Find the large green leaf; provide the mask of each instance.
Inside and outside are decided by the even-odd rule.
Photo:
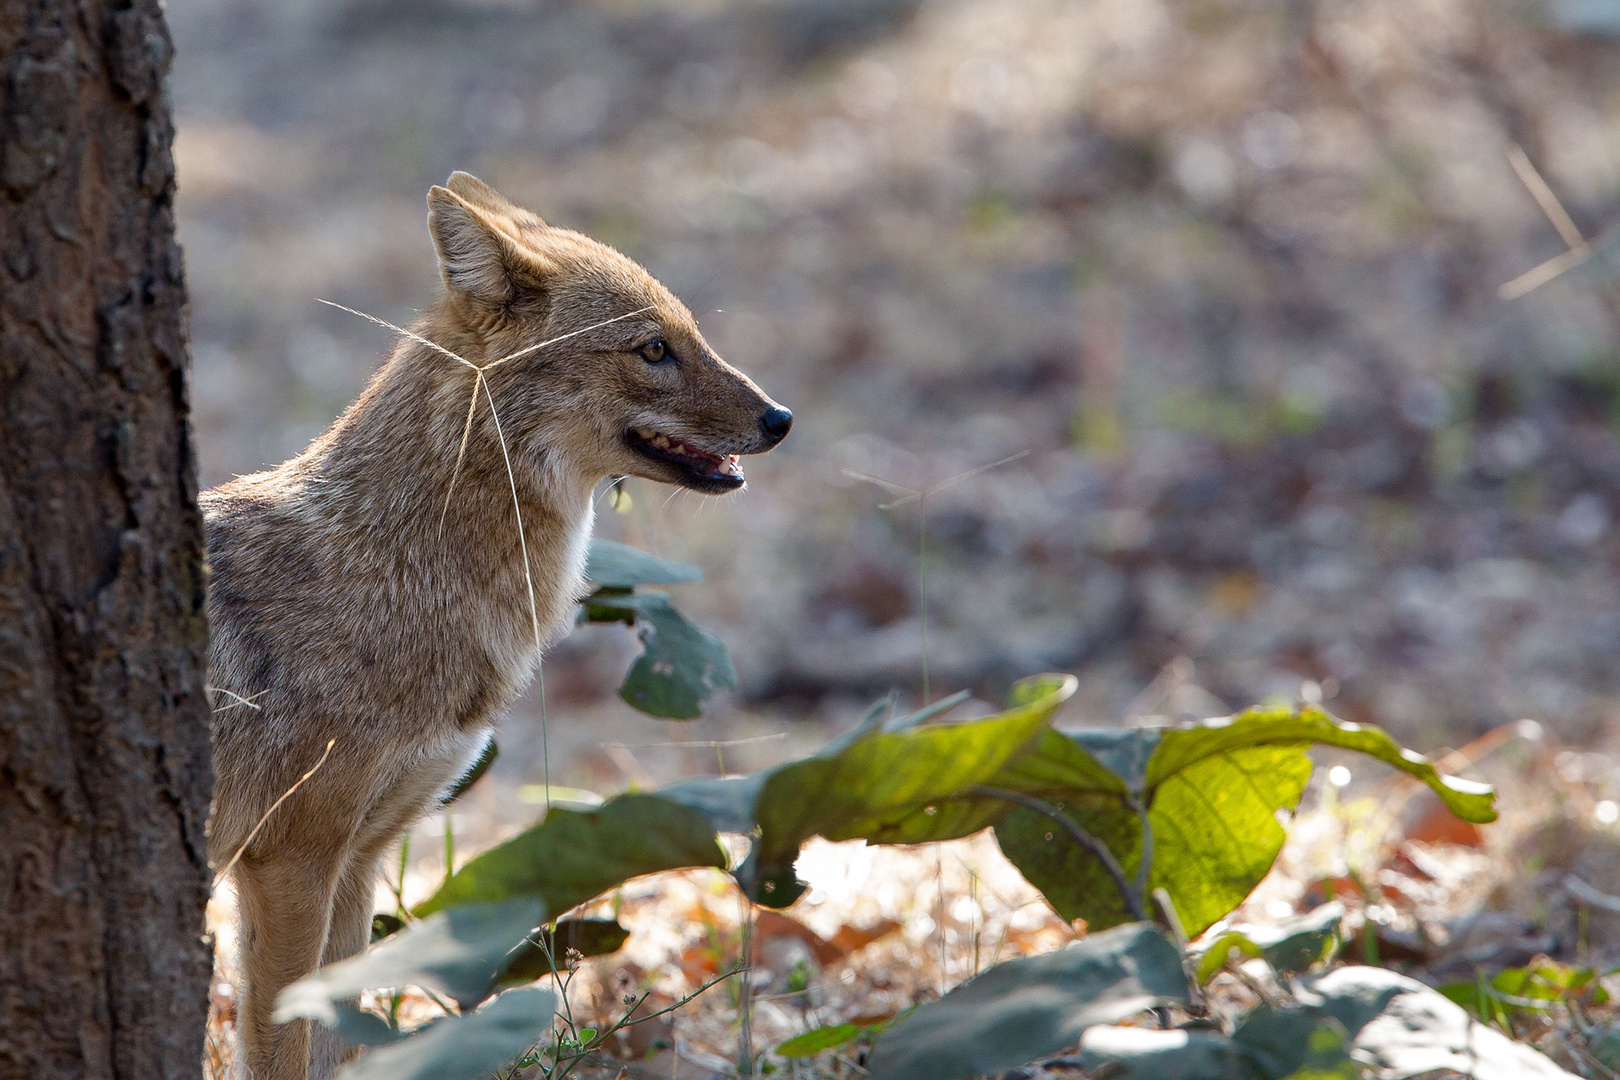
[[[1276,811],[1295,809],[1314,768],[1306,743],[1295,742],[1242,746],[1190,760],[1183,769],[1166,774],[1149,793],[1149,819],[1155,844],[1150,886],[1166,888],[1189,935],[1196,935],[1234,909],[1270,870],[1287,836]],[[1150,779],[1153,764],[1176,732],[1166,732],[1150,764]]]
[[[1023,752],[1016,754],[982,785],[1032,796],[1048,801],[1055,810],[1074,813],[1094,835],[1104,832],[1117,837],[1123,827],[1134,838],[1134,818],[1124,810],[1127,790],[1123,781],[1068,737],[1048,727],[1040,731]],[[922,808],[874,824],[872,839],[877,842],[911,843],[969,835],[1013,816],[1030,815],[1040,834],[1055,827],[1051,819],[1022,810],[1002,798],[969,792],[953,797],[948,803]],[[1132,821],[1102,820],[1115,812]],[[1110,844],[1112,851],[1130,850]],[[1111,882],[1104,887],[1112,892]]]
[[[1152,884],[1167,889],[1189,934],[1197,934],[1236,907],[1270,869],[1286,837],[1276,812],[1295,809],[1311,773],[1309,747],[1318,743],[1361,752],[1399,769],[1431,786],[1457,815],[1474,822],[1494,821],[1493,792],[1489,786],[1439,774],[1429,760],[1400,746],[1381,729],[1338,721],[1317,707],[1252,709],[1227,719],[1207,721],[1192,727],[1164,730],[1146,766],[1145,784],[1155,845]]]
[[[441,993],[467,1008],[483,999],[492,990],[509,952],[545,919],[545,912],[538,898],[525,896],[504,903],[468,905],[441,912],[413,924],[354,957],[321,969],[285,988],[278,997],[275,1017],[278,1023],[305,1016],[335,1026],[337,1019],[336,1003],[358,996],[362,990],[416,985]]]
[[[622,947],[628,938],[628,931],[614,919],[561,919],[553,930],[543,929],[528,936],[507,958],[498,978],[503,985],[515,985],[532,982],[567,968],[568,950],[572,950],[584,958],[610,954]]]
[[[752,832],[756,826],[755,809],[760,793],[771,772],[767,770],[743,776],[713,777],[695,777],[674,782],[658,790],[659,796],[687,807],[702,815],[716,831],[745,834]]]
[[[925,1003],[894,1022],[877,1040],[868,1065],[873,1080],[952,1080],[999,1072],[1074,1045],[1089,1026],[1111,1023],[1159,1005],[1187,1001],[1188,987],[1177,947],[1155,926],[1130,923],[1089,937],[1054,953],[1011,960],[992,967],[934,1002]]]
[[[549,1036],[557,1008],[557,998],[554,992],[533,987],[504,992],[480,1010],[459,1016],[442,1018],[385,1047],[370,1051],[339,1072],[334,1080],[479,1080],[524,1054],[530,1047]]]
[[[833,840],[861,838],[876,843],[920,843],[964,837],[986,826],[976,815],[957,817],[957,808],[940,801],[948,796],[954,804],[974,801],[968,792],[1011,768],[1044,743],[1051,715],[1073,694],[1078,682],[1072,676],[1044,675],[1019,681],[1011,691],[1009,709],[994,716],[970,722],[926,727],[904,726],[858,742],[834,756],[818,755],[796,773],[781,769],[767,786],[765,799],[796,784],[812,783],[819,771],[857,782],[866,775],[876,787],[871,793],[837,791],[846,808],[854,811],[845,825],[831,832],[816,830]]]
[[[585,617],[591,621],[632,621],[640,627],[644,653],[634,662],[620,690],[621,697],[632,706],[650,715],[674,719],[691,719],[701,715],[701,706],[719,687],[735,688],[738,679],[724,644],[717,636],[689,621],[665,594],[654,592],[628,592],[603,589],[584,601]]]
[[[1346,967],[1303,979],[1296,985],[1296,1005],[1282,1010],[1263,1003],[1247,1015],[1232,1034],[1094,1027],[1083,1035],[1080,1062],[1087,1070],[1122,1080],[1276,1080],[1305,1075],[1316,1077],[1374,1075],[1391,1080],[1450,1070],[1480,1080],[1572,1080],[1572,1076],[1538,1052],[1472,1020],[1462,1008],[1419,982],[1380,968]]]
[[[1291,746],[1303,749],[1316,743],[1365,753],[1420,780],[1432,788],[1458,817],[1479,824],[1496,820],[1491,786],[1439,773],[1426,757],[1404,748],[1380,728],[1338,720],[1316,706],[1255,708],[1228,718],[1205,721],[1190,728],[1165,729],[1146,766],[1146,785],[1149,792],[1204,762],[1242,750],[1270,746]]]
[[[1197,934],[1235,908],[1271,868],[1286,836],[1276,812],[1295,808],[1313,769],[1307,750],[1317,743],[1361,751],[1404,771],[1433,787],[1456,813],[1474,822],[1494,819],[1490,787],[1439,774],[1428,760],[1402,748],[1382,730],[1339,722],[1318,708],[1260,709],[1190,727],[1052,733],[986,784],[1037,796],[1060,810],[1067,808],[1134,876],[1142,858],[1140,816],[1128,801],[1126,788],[1146,810],[1154,844],[1149,888],[1166,888],[1188,933]],[[997,819],[994,809],[980,799],[970,810],[951,808],[952,816],[996,824],[997,839],[1008,856],[1066,919],[1085,918],[1093,928],[1110,926],[1131,917],[1111,879],[1093,857],[1049,817],[1023,808]],[[1099,772],[1119,778],[1113,789],[1097,780]]]
[[[774,907],[788,906],[803,892],[792,870],[801,844],[817,834],[833,840],[864,838],[876,842],[915,842],[965,836],[960,825],[943,817],[936,824],[927,812],[994,775],[1041,732],[1053,712],[1074,691],[1075,680],[1068,676],[1043,677],[1021,690],[1023,703],[996,716],[957,724],[916,727],[894,732],[874,731],[841,745],[833,752],[789,763],[740,780],[685,782],[662,789],[661,794],[708,813],[714,827],[734,831],[746,824],[759,829],[748,858],[736,873],[749,897]]]
[[[1252,1049],[1219,1032],[1203,1030],[1158,1030],[1141,1027],[1096,1026],[1082,1036],[1080,1060],[1092,1074],[1112,1080],[1276,1080],[1254,1056]]]
[[[609,800],[596,810],[582,811],[551,807],[540,823],[470,860],[415,910],[420,916],[454,905],[526,895],[540,896],[550,912],[564,912],[634,877],[667,870],[705,866],[724,868],[726,861],[712,828],[701,814],[677,802],[648,794],[625,794]]]
[[[828,1050],[840,1047],[878,1028],[886,1026],[887,1021],[874,1025],[867,1025],[850,1022],[816,1028],[793,1037],[778,1045],[775,1052],[779,1056],[793,1058],[809,1058]]]
[[[688,583],[702,580],[703,572],[696,566],[659,557],[638,548],[602,538],[592,538],[587,551],[584,576],[596,586],[625,589],[640,585]]]
[[[1114,880],[1088,848],[1076,842],[1059,822],[1044,814],[1016,806],[995,827],[995,837],[1004,854],[1043,895],[1049,904],[1066,920],[1084,919],[1091,929],[1103,929],[1131,920],[1134,916]],[[1053,800],[1053,807],[1071,815],[1113,854],[1132,883],[1136,881],[1141,858],[1142,820],[1116,795],[1089,794]]]

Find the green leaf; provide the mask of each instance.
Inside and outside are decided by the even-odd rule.
[[[549,911],[564,912],[635,877],[667,870],[704,866],[725,868],[725,856],[712,829],[701,814],[674,801],[648,794],[624,794],[607,801],[598,809],[583,811],[551,807],[540,823],[470,860],[415,910],[421,916],[452,905],[530,895],[540,896]]]
[[[1481,1080],[1571,1080],[1571,1076],[1538,1052],[1472,1020],[1461,1008],[1417,981],[1378,968],[1346,967],[1302,979],[1296,988],[1297,1006],[1281,1011],[1262,1004],[1250,1013],[1232,1034],[1095,1027],[1082,1037],[1080,1061],[1084,1068],[1118,1080],[1275,1080],[1372,1075],[1391,1080],[1450,1070]]]
[[[824,745],[816,756],[833,756],[855,741],[882,730],[891,719],[898,700],[898,692],[893,692],[874,703],[856,724]]]
[[[629,588],[641,585],[686,583],[703,580],[703,572],[696,566],[659,557],[638,548],[601,538],[592,538],[587,551],[584,576],[596,585],[617,588]]]
[[[1489,785],[1440,774],[1427,758],[1403,748],[1381,729],[1338,720],[1317,707],[1254,708],[1229,718],[1206,721],[1188,729],[1166,729],[1150,759],[1145,780],[1150,791],[1208,759],[1245,749],[1272,746],[1324,744],[1364,753],[1419,779],[1433,789],[1457,817],[1476,823],[1489,823],[1498,817],[1493,806],[1494,791]]]
[[[969,690],[961,690],[912,713],[894,718],[883,725],[883,730],[891,732],[901,731],[924,724],[943,715],[969,699],[971,695]],[[1026,703],[1022,701],[1011,700],[1009,708]]]
[[[799,1058],[812,1057],[819,1053],[845,1045],[870,1030],[871,1026],[852,1023],[843,1023],[810,1030],[788,1039],[777,1047],[776,1053],[784,1057]]]
[[[1461,1007],[1416,981],[1379,968],[1346,967],[1302,980],[1301,998],[1309,1004],[1311,995],[1321,999],[1320,1007],[1340,1018],[1352,1035],[1356,1058],[1392,1080],[1448,1069],[1482,1080],[1571,1080],[1572,1076],[1537,1051],[1471,1019]],[[1375,1010],[1370,1007],[1382,999],[1382,1005]]]
[[[773,906],[787,906],[802,892],[791,870],[801,844],[816,834],[831,840],[862,839],[882,843],[909,843],[966,836],[960,823],[944,818],[934,822],[939,803],[995,775],[1008,759],[1025,748],[1077,685],[1072,676],[1041,677],[1041,692],[1030,701],[993,717],[956,724],[924,727],[867,735],[830,756],[800,760],[768,771],[757,796],[753,815],[761,833],[737,876],[752,899]]]
[[[1219,934],[1197,953],[1199,983],[1204,984],[1226,966],[1232,948],[1249,958],[1263,958],[1277,972],[1290,974],[1306,971],[1316,963],[1329,957],[1339,940],[1339,929],[1345,913],[1343,905],[1337,902],[1329,902],[1308,913],[1265,925],[1237,925]]]
[[[1456,813],[1476,822],[1495,818],[1490,787],[1440,775],[1425,758],[1402,749],[1382,730],[1339,722],[1317,708],[1259,709],[1189,727],[1052,733],[986,784],[1034,795],[1074,814],[1086,829],[1108,846],[1127,873],[1134,876],[1141,860],[1142,824],[1127,799],[1128,790],[1148,809],[1154,856],[1148,888],[1166,888],[1188,933],[1196,935],[1235,908],[1271,868],[1286,836],[1276,812],[1295,808],[1313,769],[1308,749],[1318,742],[1368,753],[1430,784]],[[1131,916],[1116,888],[1095,858],[1048,818],[1025,808],[1007,813],[998,821],[994,810],[981,802],[972,812],[951,807],[953,818],[994,824],[1003,851],[1066,919],[1084,918],[1093,929],[1115,925]],[[1098,780],[1100,774],[1116,778],[1113,789]]]
[[[532,982],[568,967],[567,949],[575,950],[583,957],[606,955],[614,952],[623,946],[629,935],[629,931],[613,919],[576,918],[559,920],[554,931],[543,931],[532,934],[510,954],[500,976],[502,985],[515,985]]]
[[[1620,1024],[1610,1023],[1599,1026],[1593,1033],[1589,1041],[1589,1051],[1597,1061],[1612,1072],[1620,1069]]]
[[[1026,702],[995,716],[963,723],[885,732],[877,727],[886,703],[879,703],[856,728],[853,738],[847,733],[811,757],[738,778],[697,778],[665,786],[658,794],[704,814],[716,830],[743,833],[760,829],[748,858],[735,873],[749,897],[774,907],[788,906],[803,892],[791,868],[802,842],[818,834],[834,840],[863,838],[876,842],[916,842],[967,835],[984,826],[928,814],[950,806],[947,798],[989,778],[1038,735],[1051,715],[1077,685],[1072,676],[1044,676],[1019,684]]]
[[[1404,749],[1380,729],[1338,721],[1318,708],[1254,708],[1231,718],[1210,721],[1188,728],[1164,730],[1147,764],[1144,780],[1155,844],[1152,886],[1167,888],[1189,934],[1197,934],[1237,906],[1269,870],[1286,837],[1275,812],[1294,809],[1313,769],[1306,751],[1316,743],[1367,753],[1427,783],[1456,814],[1470,821],[1487,822],[1496,818],[1491,787],[1439,774],[1425,757]]]
[[[655,592],[598,593],[587,599],[587,611],[633,616],[641,631],[644,653],[634,662],[619,692],[626,703],[650,715],[674,719],[690,719],[701,715],[701,704],[721,687],[736,688],[737,677],[724,645],[716,635],[690,622],[664,594]]]
[[[558,1006],[553,991],[529,988],[504,992],[478,1011],[434,1021],[392,1044],[367,1053],[339,1072],[334,1080],[478,1080],[518,1058],[549,1033]]]
[[[1177,948],[1158,928],[1146,924],[1131,924],[1091,936],[1054,953],[1011,960],[992,967],[933,1002],[925,1003],[895,1022],[878,1038],[868,1064],[873,1080],[954,1080],[1001,1071],[1057,1052],[1077,1042],[1088,1026],[1109,1024],[1158,1005],[1187,1001],[1188,988]]]
[[[1089,1074],[1105,1077],[1109,1080],[1276,1080],[1253,1055],[1249,1048],[1218,1032],[1195,1030],[1156,1030],[1148,1028],[1099,1026],[1089,1029],[1082,1038],[1080,1059]]]
[[[371,1047],[387,1045],[407,1037],[377,1013],[362,1009],[352,1001],[334,1002],[335,1021],[328,1020],[328,1026],[335,1030],[349,1043],[359,1046]]]
[[[755,828],[755,809],[761,791],[770,774],[769,770],[742,776],[720,777],[694,777],[672,783],[658,790],[658,796],[688,807],[702,815],[717,832],[748,834]]]
[[[1564,965],[1544,957],[1529,965],[1500,971],[1488,981],[1481,976],[1474,981],[1453,983],[1439,988],[1439,992],[1486,1022],[1506,1028],[1515,1016],[1545,1012],[1552,1004],[1590,993],[1593,1005],[1608,1002],[1608,994],[1596,980],[1597,974],[1593,968]]]
[[[490,992],[510,950],[544,920],[544,908],[535,897],[524,897],[504,903],[466,905],[425,918],[356,956],[321,969],[285,988],[278,997],[275,1014],[278,1023],[305,1016],[333,1026],[338,1022],[335,1003],[354,998],[367,989],[416,985],[447,995],[465,1008],[477,1003]]]
[[[1129,790],[1140,793],[1145,790],[1147,765],[1158,746],[1162,736],[1169,727],[1137,727],[1121,729],[1083,729],[1068,732],[1064,734],[1108,771],[1120,778]]]
[[[1305,743],[1289,742],[1245,746],[1189,759],[1184,768],[1165,774],[1150,795],[1150,820],[1155,844],[1152,886],[1167,889],[1189,935],[1196,935],[1234,909],[1269,871],[1282,847],[1286,834],[1275,812],[1294,809],[1314,769]],[[1175,733],[1166,731],[1160,751]]]
[[[1073,840],[1058,822],[1032,810],[1017,807],[995,826],[995,837],[1001,849],[1065,920],[1084,919],[1092,930],[1116,926],[1133,918],[1113,879],[1090,851]],[[1134,883],[1141,858],[1142,821],[1117,793],[1088,793],[1064,798],[1046,797],[1054,806],[1078,820],[1088,832],[1114,854],[1128,878]]]

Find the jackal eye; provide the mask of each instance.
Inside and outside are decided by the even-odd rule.
[[[661,339],[657,339],[642,346],[637,350],[646,362],[653,365],[657,365],[673,359],[673,354],[669,351],[665,342]]]

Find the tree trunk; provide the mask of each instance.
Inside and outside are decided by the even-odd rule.
[[[157,0],[0,0],[0,509],[0,1079],[182,1077],[200,1074],[211,960],[203,923],[209,887],[205,832],[211,785],[201,528],[187,418],[182,264],[174,236],[172,134],[165,84],[171,46]]]

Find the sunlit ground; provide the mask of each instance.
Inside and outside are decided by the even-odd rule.
[[[1086,931],[1064,923],[1000,853],[990,834],[956,842],[892,848],[812,840],[797,866],[811,890],[786,914],[746,908],[727,874],[711,870],[670,873],[633,881],[580,913],[617,916],[632,936],[620,953],[582,961],[566,980],[572,1028],[605,1031],[624,1017],[626,996],[650,992],[637,1015],[675,1007],[663,1016],[625,1027],[573,1074],[589,1078],[733,1076],[746,1039],[755,1057],[797,1078],[863,1076],[859,1042],[803,1061],[777,1057],[774,1048],[803,1031],[842,1022],[874,1023],[940,994],[1001,959],[1058,948]],[[1385,962],[1439,985],[1548,954],[1604,971],[1620,962],[1620,916],[1601,900],[1620,869],[1620,832],[1609,758],[1550,746],[1535,725],[1517,725],[1486,737],[1448,759],[1451,768],[1490,779],[1499,785],[1502,820],[1480,831],[1455,821],[1420,787],[1347,755],[1326,757],[1272,873],[1228,921],[1271,922],[1336,898],[1347,906],[1345,959]],[[444,878],[444,814],[413,829],[403,875],[378,885],[378,911],[396,912],[433,892]],[[234,943],[230,890],[222,885],[209,912],[219,954],[209,1046],[211,1080],[229,1078],[233,1033],[230,953]],[[523,824],[491,809],[515,802],[509,781],[500,780],[450,813],[459,861]],[[1517,1021],[1518,1033],[1572,1069],[1586,1060],[1577,1026],[1556,1011]],[[1253,967],[1218,976],[1211,986],[1210,1008],[1229,1017],[1252,1005],[1266,975]],[[742,966],[740,922],[753,918],[748,1033],[740,1022],[743,975],[719,978]],[[425,996],[407,989],[397,1010],[406,1025],[426,1021],[442,1011]],[[733,855],[740,858],[746,841],[730,838]],[[1587,1024],[1612,1010],[1585,1013]],[[1061,1069],[1028,1075],[1073,1076]]]

